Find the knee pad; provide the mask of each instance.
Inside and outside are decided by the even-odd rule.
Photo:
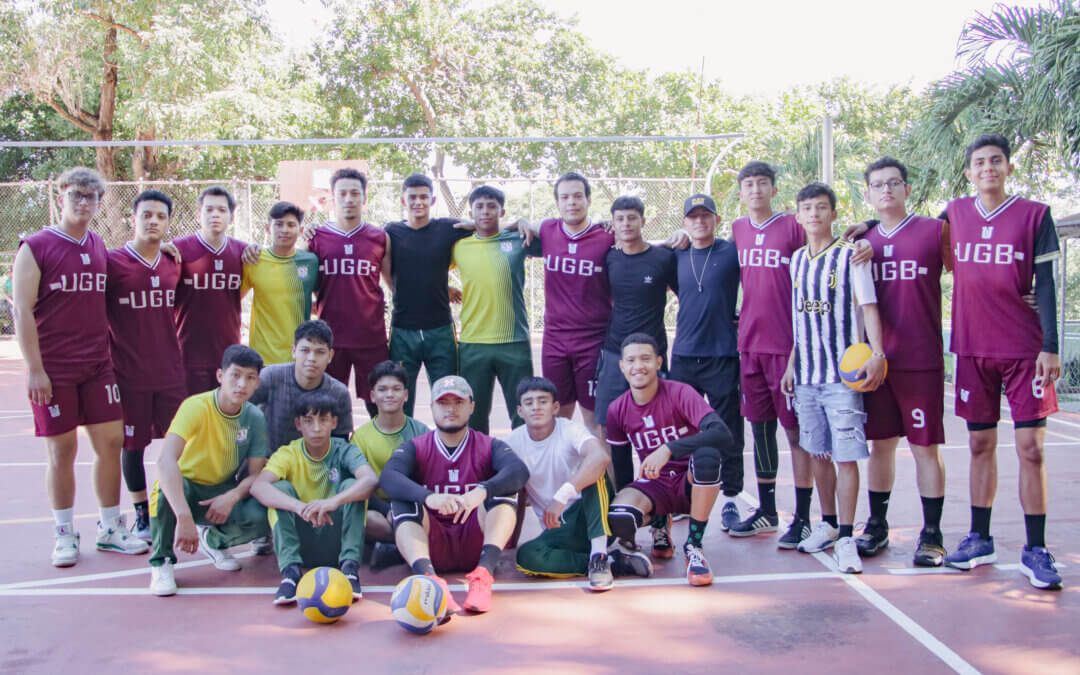
[[[608,515],[608,521],[612,534],[621,539],[633,541],[636,535],[636,530],[644,523],[644,515],[640,510],[632,506],[620,504],[611,505]]]
[[[399,525],[409,522],[412,522],[422,526],[424,514],[422,504],[415,502],[392,500],[390,509],[392,524],[395,533]]]
[[[146,489],[146,477],[144,465],[144,450],[128,450],[124,449],[121,454],[122,473],[129,492],[138,492]]]
[[[694,451],[691,457],[690,464],[694,485],[713,486],[720,484],[721,453],[718,449],[710,447],[701,447]]]

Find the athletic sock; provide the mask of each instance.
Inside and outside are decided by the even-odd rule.
[[[1046,514],[1025,514],[1024,518],[1027,537],[1027,546],[1029,549],[1035,547],[1041,547],[1045,548],[1045,528]]]
[[[650,527],[657,529],[662,529],[666,528],[667,524],[667,520],[668,516],[666,515],[663,516],[654,514],[650,521]]]
[[[688,536],[686,544],[695,546],[701,548],[702,544],[702,540],[708,521],[707,519],[702,521],[689,517],[689,523]]]
[[[492,544],[485,544],[482,549],[478,567],[484,567],[493,576],[500,557],[503,550]]]
[[[989,539],[989,535],[991,514],[991,507],[983,507],[971,506],[971,532],[979,534],[982,539]]]
[[[103,526],[108,527],[114,527],[118,523],[120,516],[120,508],[118,504],[117,506],[107,507],[99,507],[100,520]]]
[[[53,513],[56,526],[60,527],[73,525],[73,508],[68,508],[66,509],[53,509]]]
[[[839,525],[838,530],[839,530],[838,537],[840,538],[849,537],[853,537],[853,525],[847,524],[849,525]]]
[[[430,558],[419,558],[411,566],[412,571],[414,574],[427,575],[435,575],[436,573]]]
[[[795,487],[796,497],[796,515],[804,521],[809,521],[810,517],[810,504],[813,491],[813,487]]]
[[[765,482],[758,482],[758,489],[760,506],[759,507],[762,512],[768,514],[776,514],[775,492],[776,482],[763,483]]]
[[[870,505],[870,519],[877,521],[886,521],[887,512],[891,491],[879,492],[868,490]]]
[[[924,520],[924,528],[939,530],[942,515],[944,500],[946,498],[942,497],[921,497]]]
[[[149,519],[148,506],[148,500],[144,500],[139,502],[134,503],[134,507],[136,518],[141,521],[145,521]]]
[[[837,514],[828,515],[822,514],[822,521],[827,523],[836,528],[838,527]]]
[[[590,540],[590,547],[591,545],[590,555],[602,554],[606,556],[608,545],[608,539],[607,535],[600,535]]]

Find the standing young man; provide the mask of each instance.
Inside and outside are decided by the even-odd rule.
[[[59,179],[61,222],[21,240],[13,267],[13,282],[16,334],[28,371],[27,391],[34,417],[35,436],[44,437],[47,453],[46,483],[55,521],[55,542],[51,564],[60,567],[72,566],[78,561],[79,535],[74,526],[75,462],[78,447],[77,426],[84,426],[94,451],[93,483],[100,510],[96,542],[98,550],[135,554],[145,553],[147,543],[129,534],[120,514],[121,450],[123,439],[122,410],[108,345],[106,305],[107,251],[101,238],[88,228],[106,188],[103,179],[91,169],[75,168],[64,172]]]
[[[235,198],[222,186],[211,186],[201,192],[197,201],[200,230],[194,234],[176,239],[172,242],[181,254],[181,278],[176,291],[175,318],[186,378],[187,394],[192,395],[218,387],[216,375],[224,349],[241,341],[241,292],[245,243],[226,235],[236,207]]]
[[[838,367],[846,348],[863,341],[864,329],[873,354],[860,371],[866,378],[861,391],[874,391],[883,380],[885,367],[881,329],[870,265],[853,263],[854,246],[834,236],[831,227],[836,218],[836,195],[825,183],[812,183],[803,188],[797,195],[797,218],[806,232],[807,245],[796,251],[791,260],[793,333],[794,344],[782,382],[782,391],[794,396],[800,431],[800,445],[814,457],[813,470],[819,481],[830,481],[835,474],[838,503],[838,523],[833,523],[823,507],[823,519],[808,537],[797,544],[798,551],[813,553],[835,545],[835,559],[841,573],[861,573],[862,566],[852,532],[860,482],[857,460],[869,457],[865,436],[862,395],[842,382]]]
[[[505,197],[502,191],[487,185],[475,188],[469,197],[472,219],[476,227],[472,236],[458,241],[453,247],[452,264],[458,268],[462,282],[461,336],[458,348],[461,375],[468,381],[474,393],[475,409],[468,425],[475,430],[488,434],[494,383],[497,377],[503,393],[512,428],[522,425],[514,395],[520,381],[533,375],[533,369],[528,317],[523,294],[526,256],[540,254],[540,243],[534,240],[528,248],[516,232],[500,232],[500,219],[504,214]]]
[[[388,223],[384,228],[391,242],[391,285],[393,293],[393,310],[389,348],[390,359],[405,366],[409,379],[409,395],[405,405],[406,414],[412,416],[416,398],[416,382],[421,366],[426,367],[429,383],[458,372],[458,351],[449,301],[448,273],[455,241],[470,236],[469,230],[455,228],[456,218],[431,218],[430,211],[435,200],[431,178],[413,173],[403,181],[401,202],[407,211],[407,220]]]
[[[271,207],[266,228],[271,238],[271,246],[261,250],[257,264],[244,266],[241,296],[254,289],[251,313],[250,344],[263,358],[268,365],[289,362],[291,354],[294,330],[303,322],[310,318],[313,294],[318,285],[319,261],[314,253],[296,249],[304,212],[291,202],[278,202]]]
[[[696,586],[712,584],[713,576],[702,549],[702,539],[720,488],[721,459],[733,440],[722,420],[701,395],[688,385],[658,377],[663,358],[653,337],[644,333],[633,333],[623,341],[620,366],[631,388],[610,406],[607,425],[608,441],[611,447],[636,451],[642,463],[638,478],[617,493],[608,516],[609,526],[625,551],[633,549],[636,530],[653,515],[690,514],[688,536],[684,547],[687,581]]]
[[[135,522],[131,529],[140,539],[151,540],[143,454],[152,439],[163,437],[186,394],[186,385],[174,316],[176,291],[180,276],[180,265],[160,252],[161,243],[169,228],[173,204],[168,196],[156,189],[139,193],[133,204],[134,238],[123,247],[109,251],[106,297],[111,352],[123,410],[124,434],[122,457],[123,476],[135,507]]]
[[[367,178],[356,169],[344,168],[333,173],[330,183],[334,204],[334,221],[316,229],[306,247],[319,258],[319,278],[314,311],[333,331],[335,346],[327,372],[347,386],[352,375],[357,397],[364,403],[371,417],[378,412],[369,398],[368,374],[375,365],[389,356],[385,318],[385,300],[379,277],[390,280],[390,240],[384,230],[364,222]]]
[[[466,575],[469,589],[463,608],[475,612],[487,612],[491,607],[493,575],[502,551],[513,532],[516,522],[516,496],[529,479],[528,469],[507,444],[468,428],[467,423],[473,409],[472,393],[467,382],[459,376],[448,376],[434,382],[432,389],[432,412],[437,429],[408,441],[394,452],[380,476],[380,483],[391,499],[396,545],[415,574],[436,575],[436,571],[474,569]],[[441,578],[436,577],[448,598],[448,612],[459,609]]]
[[[1001,389],[1004,385],[1013,420],[1019,465],[1020,500],[1024,511],[1027,541],[1021,555],[1020,570],[1036,588],[1060,589],[1062,580],[1045,545],[1045,520],[1047,496],[1044,450],[1047,417],[1058,410],[1054,381],[1060,376],[1053,263],[1060,255],[1060,246],[1049,206],[1006,193],[1006,180],[1013,171],[1008,140],[999,135],[982,135],[967,147],[965,176],[975,185],[977,195],[951,201],[941,217],[948,221],[953,250],[954,269],[952,350],[957,358],[955,382],[957,414],[968,422],[970,452],[971,532],[946,559],[946,565],[966,569],[996,561],[995,543],[988,530],[997,481],[996,452]],[[1020,297],[1034,290],[1038,311],[1034,311]]]

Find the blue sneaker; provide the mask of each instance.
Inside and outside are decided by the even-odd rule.
[[[980,565],[995,563],[997,559],[995,550],[993,536],[983,539],[978,533],[972,532],[965,537],[954,551],[945,557],[945,564],[950,567],[966,570],[970,570]]]
[[[1062,579],[1056,567],[1054,558],[1045,547],[1029,547],[1025,546],[1021,555],[1020,572],[1028,578],[1031,586],[1042,589],[1060,589],[1062,585]]]

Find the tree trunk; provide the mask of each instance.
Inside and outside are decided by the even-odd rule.
[[[153,147],[145,146],[135,148],[132,157],[132,176],[134,180],[148,180],[153,177],[157,169],[157,154]],[[136,136],[138,140],[154,140],[156,135],[154,129],[148,130],[140,130]]]
[[[445,155],[444,151],[436,147],[435,154],[435,159],[431,168],[434,182],[438,184],[441,195],[447,206],[450,217],[460,218],[463,210],[461,205],[457,203],[452,190],[446,180],[444,175]]]
[[[117,42],[117,28],[109,27],[106,31],[102,55],[103,59],[103,67],[99,109],[97,117],[97,127],[93,134],[94,140],[107,141],[113,139],[113,126],[115,114],[118,78],[118,68],[116,60]],[[113,190],[106,190],[98,220],[101,226],[101,234],[109,246],[119,246],[127,233],[123,211],[122,196]],[[96,147],[96,168],[108,183],[117,179],[115,153],[114,147]]]

